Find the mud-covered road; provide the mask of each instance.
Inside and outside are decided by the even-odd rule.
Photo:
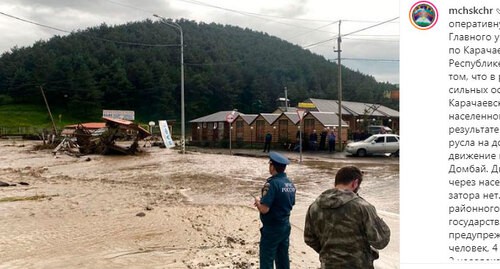
[[[0,268],[258,268],[258,229],[260,225],[257,212],[252,206],[252,194],[257,195],[268,174],[267,156],[259,150],[233,150],[233,156],[222,150],[200,150],[188,148],[187,154],[182,155],[175,151],[157,148],[143,148],[144,153],[137,156],[106,156],[94,155],[77,158],[62,154],[55,156],[49,151],[34,151],[32,142],[0,141],[0,181],[12,183],[27,182],[29,186],[19,185],[0,188]],[[366,174],[359,194],[373,204],[392,229],[392,237],[389,246],[380,252],[381,257],[376,263],[376,268],[399,268],[399,159],[388,157],[354,158],[338,154],[304,154],[301,164],[298,153],[282,152],[293,161],[286,171],[297,187],[297,200],[291,218],[293,224],[290,253],[293,268],[319,268],[318,255],[303,243],[302,232],[305,211],[309,205],[322,191],[332,187],[335,172],[344,165],[358,165]]]

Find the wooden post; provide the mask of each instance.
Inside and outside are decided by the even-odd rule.
[[[50,118],[52,122],[53,130],[53,134],[56,135],[57,133],[57,131],[53,117],[45,95],[44,92],[43,87],[41,86],[39,86],[44,100],[49,114]]]

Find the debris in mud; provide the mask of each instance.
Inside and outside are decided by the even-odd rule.
[[[0,187],[6,187],[13,186],[17,186],[17,184],[17,183],[9,183],[1,181],[0,182]],[[26,182],[19,182],[18,184],[21,185],[23,185],[26,186],[30,184]]]
[[[105,124],[102,128],[92,130],[89,124],[81,124],[70,126],[62,133],[67,135],[57,147],[53,151],[54,156],[57,152],[62,151],[67,154],[78,157],[82,155],[93,154],[116,154],[133,155],[140,152],[138,142],[151,135],[148,131],[137,124],[127,120],[118,119],[103,117]],[[132,144],[128,146],[119,146],[116,141],[129,141],[132,140]]]
[[[135,215],[139,217],[144,217],[146,214],[144,212],[140,212]]]
[[[234,268],[241,269],[247,269],[252,268],[254,267],[254,263],[252,263],[241,261],[236,261],[238,262],[233,262],[233,264]]]
[[[58,196],[60,195],[35,195],[33,196],[14,197],[10,197],[0,198],[0,202],[7,202],[26,201],[36,201],[46,199],[51,200],[52,197]]]

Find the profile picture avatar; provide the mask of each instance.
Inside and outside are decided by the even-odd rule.
[[[412,6],[409,13],[409,19],[413,26],[420,30],[427,30],[433,27],[436,23],[438,19],[438,12],[436,7],[432,3],[425,1],[419,1]]]

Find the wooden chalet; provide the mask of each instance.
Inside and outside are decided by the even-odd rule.
[[[253,124],[251,125],[254,127],[255,133],[255,141],[258,143],[264,143],[265,141],[265,136],[268,132],[272,134],[272,143],[278,141],[277,136],[277,126],[273,124],[275,123],[280,114],[266,113],[260,113],[255,119]]]
[[[294,143],[296,140],[296,135],[299,129],[299,115],[295,112],[284,112],[276,119],[275,126],[277,126],[278,133],[277,138],[279,143]]]
[[[234,117],[237,118],[241,113],[234,111],[220,111],[215,113],[196,119],[190,121],[191,124],[192,142],[202,145],[214,145],[225,140],[229,140],[229,128],[230,126],[226,119],[227,115],[234,112]]]
[[[223,142],[227,143],[231,137],[231,143],[239,146],[260,144],[264,143],[266,133],[272,133],[272,143],[286,145],[296,143],[300,128],[302,128],[305,140],[314,129],[319,135],[325,128],[338,132],[339,120],[338,114],[339,110],[338,100],[330,100],[310,98],[304,103],[312,103],[314,108],[307,109],[303,118],[303,127],[299,127],[299,116],[295,107],[288,107],[285,113],[283,108],[279,108],[272,113],[248,114],[232,111],[221,111],[190,121],[192,134],[191,141],[195,144],[207,146]],[[358,102],[343,101],[341,109],[342,118],[341,122],[342,142],[346,143],[350,138],[352,133],[369,125],[385,125],[396,131],[399,129],[399,112],[381,105]],[[234,113],[232,124],[227,123],[227,117],[229,113]]]
[[[339,124],[338,122],[339,118],[337,113],[329,112],[325,112],[311,111],[306,113],[303,119],[303,128],[305,137],[309,137],[313,130],[316,130],[318,137],[323,130],[334,130],[338,138],[338,128]],[[342,135],[342,143],[347,143],[349,125],[345,121],[341,121]]]
[[[238,143],[236,144],[241,144],[247,142],[251,144],[256,141],[254,135],[255,134],[254,129],[253,123],[258,116],[257,114],[249,114],[247,115],[243,114],[239,114],[235,119],[231,125],[232,127],[232,141]]]

